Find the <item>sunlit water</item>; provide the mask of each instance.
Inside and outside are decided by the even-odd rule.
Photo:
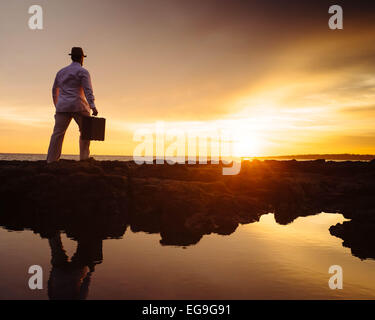
[[[344,220],[343,215],[322,213],[314,216],[300,217],[288,225],[280,225],[275,222],[273,214],[263,215],[259,222],[240,226],[236,232],[226,237],[214,234],[204,236],[197,244],[186,248],[159,245],[160,234],[133,233],[128,229],[121,239],[103,240],[103,262],[96,266],[91,278],[87,295],[87,299],[335,299],[339,298],[352,299],[373,299],[375,295],[375,260],[361,260],[351,255],[351,250],[342,246],[342,240],[330,235],[328,227]],[[51,269],[51,252],[48,241],[29,231],[10,232],[0,228],[0,299],[48,299],[48,281]],[[41,265],[44,271],[44,285],[42,290],[30,290],[28,286],[28,268],[32,265]],[[343,269],[344,286],[342,290],[331,290],[327,284],[331,275],[327,272],[331,265],[340,265]],[[63,235],[62,240],[65,249],[70,257],[75,253],[77,243]]]

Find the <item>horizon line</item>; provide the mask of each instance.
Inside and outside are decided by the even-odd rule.
[[[309,153],[307,154],[290,154],[278,155],[256,156],[250,156],[252,155],[244,156],[234,156],[232,157],[241,158],[268,158],[289,157],[300,157],[315,156],[313,157],[320,156],[364,156],[375,157],[375,154],[371,154],[349,153]],[[5,155],[47,155],[47,153],[32,153],[12,152],[0,152],[0,154]],[[101,156],[122,157],[133,157],[133,155],[107,154],[92,154],[92,156]],[[79,156],[79,154],[72,154],[66,153],[68,154],[62,154],[62,156]],[[153,155],[154,158],[157,155]],[[184,156],[188,158],[188,155]],[[196,155],[197,158],[200,155]],[[210,157],[209,155],[206,157]]]

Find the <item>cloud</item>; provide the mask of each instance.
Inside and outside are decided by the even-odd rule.
[[[209,124],[216,121],[240,118],[268,119],[268,126],[264,126],[262,135],[270,141],[281,135],[285,140],[303,138],[307,141],[324,141],[324,134],[354,135],[368,130],[375,115],[371,109],[375,96],[373,75],[375,71],[375,49],[371,47],[374,37],[375,1],[334,1],[344,8],[344,31],[333,31],[328,28],[328,12],[329,2],[321,0],[308,1],[294,0],[287,2],[257,0],[155,1],[143,0],[131,1],[68,0],[64,1],[42,1],[46,20],[44,32],[30,32],[25,26],[27,15],[24,1],[0,1],[0,11],[6,13],[0,23],[0,43],[2,50],[0,89],[1,100],[0,119],[14,129],[23,126],[43,127],[48,137],[53,121],[53,108],[50,91],[54,75],[58,69],[70,62],[67,53],[73,44],[81,44],[90,55],[84,63],[91,73],[99,110],[117,134],[135,124],[161,120],[174,123],[205,122]],[[113,144],[115,154],[120,144]],[[76,24],[66,25],[67,18]]]
[[[360,106],[355,106],[341,109],[341,112],[346,113],[350,113],[350,114],[354,113],[357,114],[363,114],[375,116],[375,105],[364,106],[358,105]]]

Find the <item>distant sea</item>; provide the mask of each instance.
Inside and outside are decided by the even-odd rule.
[[[361,155],[341,154],[336,155],[311,155],[283,156],[277,157],[273,156],[269,157],[243,157],[242,160],[250,160],[257,159],[262,161],[265,160],[291,160],[304,161],[320,159],[325,159],[328,161],[369,161],[375,158],[375,156],[371,155]],[[2,160],[13,161],[11,160],[26,161],[35,161],[46,160],[46,154],[32,154],[10,153],[0,153],[0,161]],[[102,161],[132,161],[134,156],[107,155],[91,155],[95,160]],[[79,160],[79,155],[62,155],[60,159],[73,160]]]
[[[13,154],[11,153],[0,153],[0,160],[8,160],[8,161],[12,160],[27,161],[35,161],[46,160],[47,155],[45,154],[21,154],[17,153]],[[99,155],[93,155],[92,157],[97,160],[102,161],[116,161],[114,160],[122,161],[126,161],[133,160],[133,156],[121,156]],[[73,160],[79,160],[79,155],[63,155],[62,154],[61,159]]]

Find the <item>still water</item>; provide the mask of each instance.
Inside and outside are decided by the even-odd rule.
[[[206,235],[196,244],[187,247],[177,246],[161,246],[160,241],[160,234],[134,233],[128,228],[120,239],[97,240],[88,245],[82,242],[77,246],[77,242],[67,237],[65,233],[47,239],[28,230],[20,231],[10,231],[4,228],[0,228],[0,299],[40,299],[59,298],[116,299],[340,299],[375,299],[375,261],[371,259],[362,260],[352,255],[351,249],[342,246],[342,240],[331,235],[328,228],[345,220],[341,214],[320,213],[316,215],[298,218],[288,225],[280,225],[276,223],[273,214],[263,215],[258,222],[239,226],[235,232],[227,236],[214,234]],[[43,290],[30,290],[28,286],[28,268],[32,265],[40,265],[44,271]],[[331,290],[327,284],[331,275],[327,272],[331,265],[340,265],[343,269],[343,290]],[[67,267],[61,269],[51,266],[51,252],[55,253],[52,261],[64,260]],[[87,250],[97,258],[88,263],[73,264],[76,260],[83,261]]]

